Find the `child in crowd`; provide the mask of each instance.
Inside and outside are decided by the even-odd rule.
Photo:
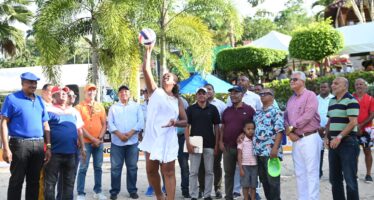
[[[256,193],[257,179],[258,173],[256,156],[254,155],[253,144],[253,136],[255,132],[255,125],[253,121],[245,121],[243,129],[245,136],[242,142],[238,144],[237,148],[238,150],[238,162],[240,169],[240,175],[241,177],[240,182],[243,189],[244,200],[256,199]],[[250,198],[248,197],[250,193]]]

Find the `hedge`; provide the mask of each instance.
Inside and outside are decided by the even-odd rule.
[[[275,96],[278,103],[283,110],[289,98],[293,93],[290,87],[290,84],[288,79],[284,79],[282,80],[276,80],[265,84],[265,87],[272,88],[275,92]],[[363,72],[362,71],[358,72],[350,73],[343,76],[348,79],[349,83],[349,90],[350,92],[354,92],[354,83],[357,78],[362,78],[366,80],[369,84],[373,84],[374,82],[374,72]],[[332,81],[337,77],[333,75],[329,75],[331,76],[325,76],[312,80],[307,80],[306,83],[306,87],[310,90],[314,91],[319,94],[319,85],[324,82],[328,82],[331,86]],[[374,86],[369,87],[369,94],[374,95]]]
[[[238,71],[249,70],[247,69],[253,70],[258,68],[262,68],[278,66],[284,66],[287,62],[287,52],[285,51],[264,48],[260,48],[249,46],[245,46],[247,47],[242,47],[225,49],[221,51],[217,54],[217,58],[216,60],[218,69],[225,71]]]

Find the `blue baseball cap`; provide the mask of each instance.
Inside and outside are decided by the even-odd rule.
[[[22,80],[27,80],[38,81],[41,79],[37,77],[37,76],[30,72],[24,72],[26,73],[22,73],[20,77]]]
[[[244,92],[243,88],[239,86],[235,86],[231,88],[227,91],[229,92],[234,91],[240,92]]]

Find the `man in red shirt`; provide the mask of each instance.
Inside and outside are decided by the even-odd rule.
[[[365,156],[365,160],[367,172],[365,178],[365,182],[369,183],[373,183],[373,180],[371,176],[372,160],[371,148],[373,145],[373,141],[370,135],[369,130],[371,129],[372,123],[374,116],[374,98],[367,94],[367,90],[368,86],[367,82],[364,79],[360,78],[355,80],[355,92],[353,95],[357,100],[360,106],[358,118],[358,138],[361,146],[362,145]]]

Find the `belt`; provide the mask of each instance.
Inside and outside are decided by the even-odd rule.
[[[10,136],[10,139],[13,140],[28,141],[40,141],[45,139],[43,137],[39,137],[25,138],[14,136]]]
[[[317,131],[313,131],[315,132],[307,132],[300,135],[297,136],[300,138],[300,139],[307,136],[317,133]]]

